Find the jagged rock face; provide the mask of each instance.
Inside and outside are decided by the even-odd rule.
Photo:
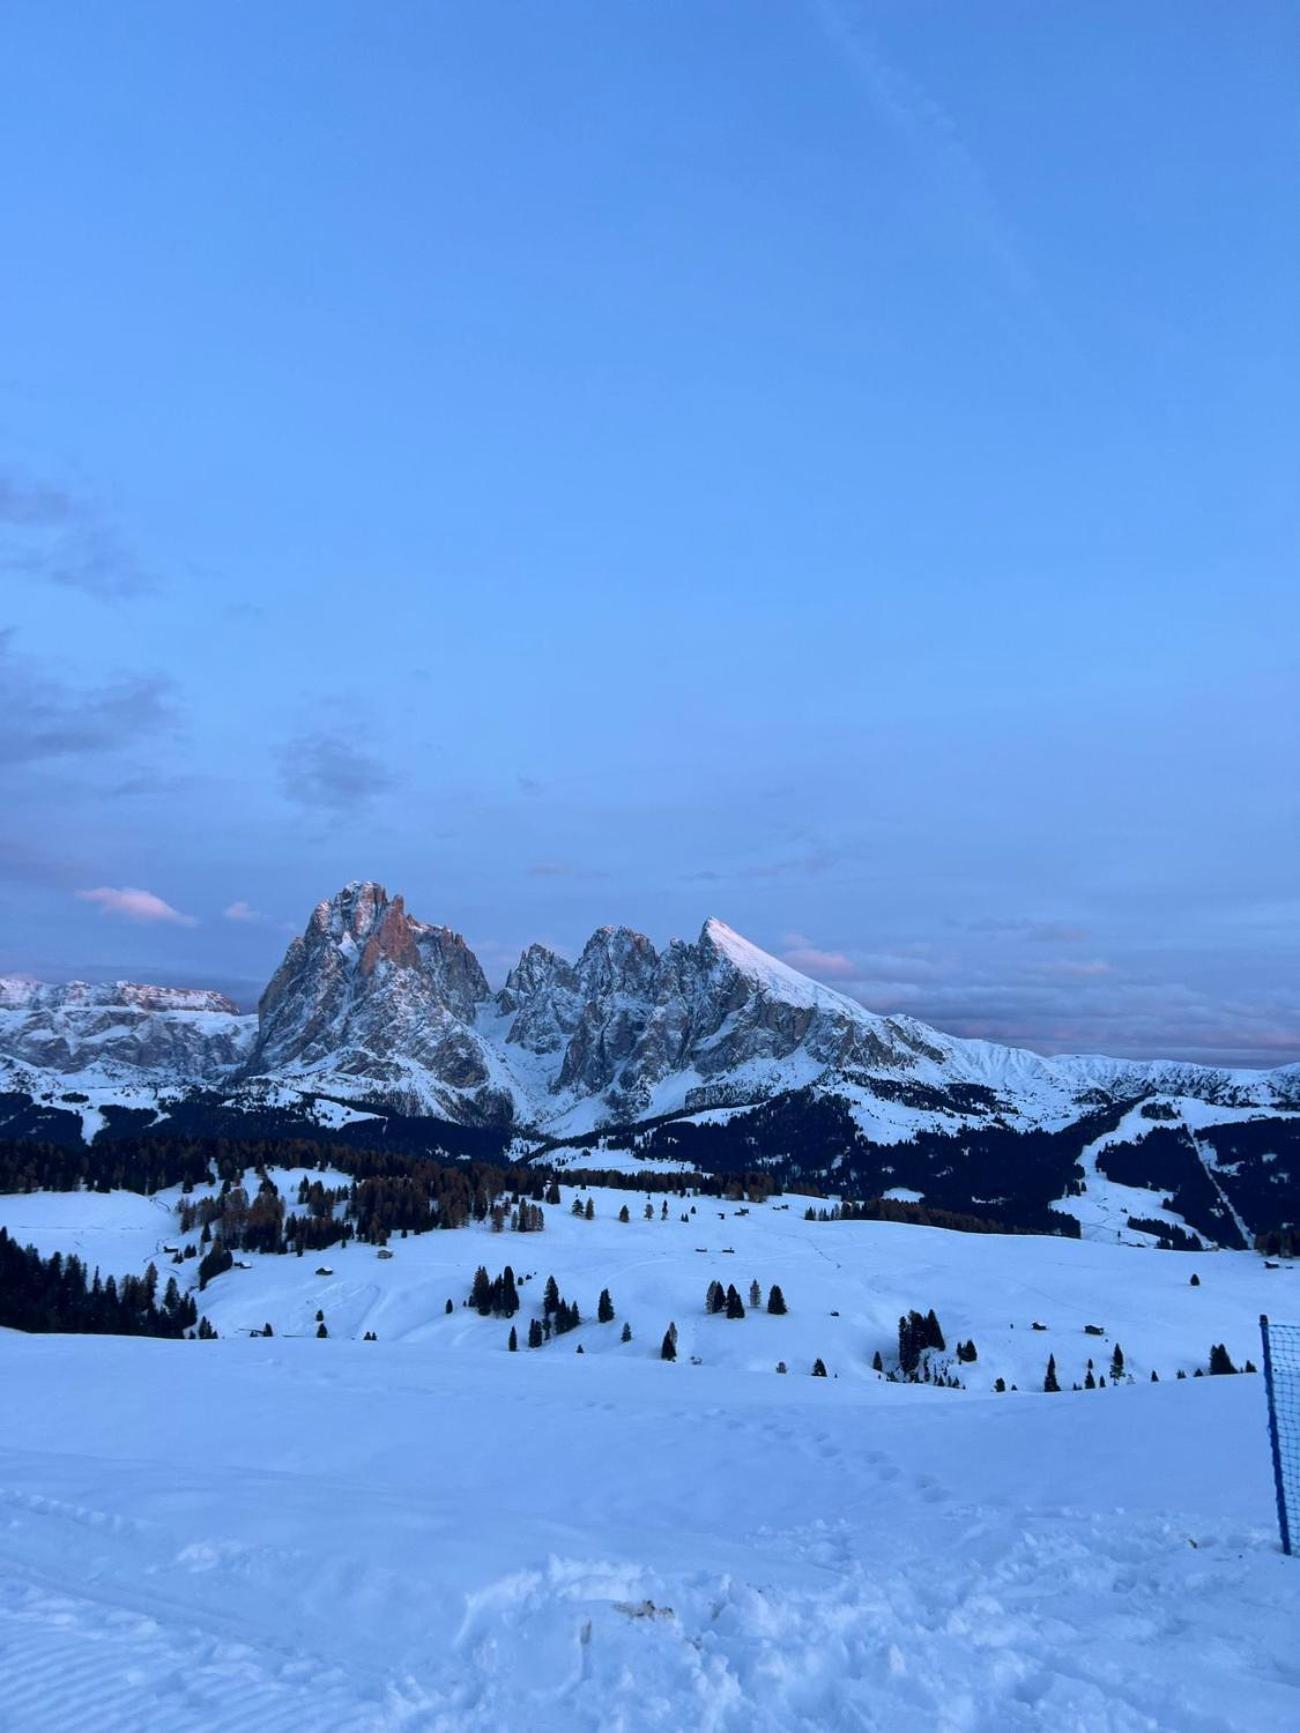
[[[563,1054],[550,1082],[552,1092],[603,1096],[611,1113],[634,1113],[645,1108],[657,1083],[673,1073],[695,1071],[704,1081],[764,1061],[780,1061],[803,1049],[815,1068],[850,1064],[904,1071],[916,1062],[915,1052],[886,1023],[758,953],[720,923],[710,921],[694,945],[675,941],[660,955],[647,938],[626,928],[602,928],[594,935],[571,970],[545,952],[544,959],[527,952],[497,1001],[502,1011],[515,1012],[508,1039],[539,1054]]]
[[[469,1117],[511,1118],[510,1099],[490,1088],[492,1060],[471,1024],[491,993],[480,966],[460,934],[411,918],[400,896],[391,898],[381,885],[359,881],[316,907],[302,936],[294,939],[259,1004],[259,1035],[249,1069],[257,1075],[289,1069],[296,1075],[320,1074],[324,1088],[332,1076],[374,1084],[373,1095],[407,1111],[453,1111]]]
[[[126,984],[49,986],[0,978],[0,1065],[103,1082],[218,1085],[235,1097],[288,1089],[473,1122],[548,1127],[636,1119],[652,1112],[752,1103],[791,1089],[859,1090],[869,1116],[873,1102],[921,1100],[958,1122],[973,1099],[1026,1125],[1067,1119],[1104,1101],[1135,1100],[1154,1089],[1226,1105],[1300,1106],[1300,1066],[1258,1073],[1091,1058],[1056,1058],[943,1035],[907,1017],[881,1017],[765,955],[720,922],[707,922],[695,942],[673,941],[660,953],[646,937],[624,927],[602,927],[572,964],[539,944],[528,947],[496,997],[461,936],[417,920],[378,884],[358,881],[317,907],[268,986],[255,1021],[217,993]]]
[[[256,1020],[241,1014],[234,1003],[216,991],[150,986],[127,982],[47,984],[9,978],[0,980],[0,1053],[36,1067],[78,1075],[90,1070],[134,1069],[178,1081],[209,1080],[220,1076],[243,1060],[251,1044]]]

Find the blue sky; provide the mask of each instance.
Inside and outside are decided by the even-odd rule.
[[[463,930],[495,976],[532,937],[572,950],[602,921],[689,935],[710,912],[873,1006],[1040,1047],[1273,1062],[1300,1057],[1297,571],[1297,15],[1292,5],[770,0],[203,4],[11,0],[0,23],[0,177],[8,255],[0,280],[0,778],[0,968],[209,981],[253,994],[314,902],[352,876],[380,877],[420,914]]]

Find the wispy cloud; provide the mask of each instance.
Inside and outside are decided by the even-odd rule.
[[[395,785],[393,776],[379,759],[359,748],[349,736],[338,731],[320,730],[296,736],[282,747],[279,754],[281,788],[289,798],[303,805],[341,811],[366,804]]]
[[[81,591],[105,599],[125,597],[158,587],[103,509],[83,495],[0,470],[0,571]]]
[[[263,918],[247,901],[238,898],[223,910],[223,918],[234,923],[247,924],[260,922]]]
[[[818,947],[806,935],[792,933],[785,936],[785,948],[780,953],[782,960],[791,967],[816,979],[827,980],[851,980],[860,977],[862,967],[845,952]]]
[[[922,85],[888,58],[871,28],[866,8],[852,0],[809,0],[826,38],[866,92],[876,114],[903,142],[917,168],[946,208],[950,219],[988,259],[1009,290],[1018,296],[1038,298],[1038,286],[1020,245],[974,153],[964,139],[953,116]]]
[[[710,868],[696,870],[683,875],[685,882],[756,881],[787,878],[816,877],[830,870],[836,863],[836,856],[827,850],[815,849],[804,854],[764,863],[756,863],[724,870]]]
[[[0,680],[5,696],[0,708],[0,764],[15,765],[113,752],[173,730],[176,724],[173,682],[158,674],[129,674],[93,687],[79,689],[59,679],[15,651],[13,631],[0,632]]]
[[[143,889],[127,887],[117,888],[103,886],[91,889],[78,890],[75,894],[79,900],[97,905],[104,913],[143,923],[169,924],[191,927],[198,925],[196,917],[182,913],[154,893]]]

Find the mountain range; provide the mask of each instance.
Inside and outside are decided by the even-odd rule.
[[[216,992],[136,985],[43,984],[13,977],[0,979],[0,1088],[9,1100],[77,1111],[89,1136],[112,1107],[151,1110],[154,1124],[196,1098],[242,1114],[274,1108],[334,1127],[366,1115],[429,1119],[555,1144],[618,1140],[683,1154],[684,1122],[735,1142],[742,1126],[756,1160],[787,1157],[833,1115],[823,1168],[862,1159],[862,1150],[1022,1133],[1059,1137],[1163,1100],[1142,1132],[1170,1127],[1197,1141],[1206,1125],[1271,1120],[1291,1136],[1300,1102],[1300,1064],[1259,1072],[1087,1056],[1055,1057],[941,1033],[905,1015],[879,1015],[756,948],[719,920],[707,919],[695,941],[674,940],[661,950],[629,927],[601,927],[573,961],[531,944],[495,992],[462,936],[418,919],[378,883],[357,880],[316,906],[250,1015]],[[981,1204],[973,1185],[962,1183],[954,1200]]]

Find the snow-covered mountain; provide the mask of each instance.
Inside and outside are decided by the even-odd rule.
[[[831,1091],[851,1103],[867,1134],[891,1142],[917,1124],[936,1126],[1009,1115],[1022,1125],[1060,1126],[1100,1102],[1130,1100],[1155,1091],[1232,1108],[1300,1109],[1300,1065],[1264,1072],[1089,1057],[1056,1057],[948,1036],[905,1016],[881,1016],[765,954],[719,920],[708,919],[694,942],[675,940],[660,951],[643,935],[624,927],[599,928],[573,963],[540,945],[529,946],[496,994],[462,936],[409,915],[400,897],[369,881],[352,883],[317,906],[266,989],[255,1018],[214,992],[126,984],[50,986],[13,978],[0,980],[0,1083],[48,1095],[56,1085],[81,1090],[214,1088],[241,1103],[321,1095],[472,1124],[511,1125],[563,1137],[667,1114],[751,1106],[792,1090]]]
[[[207,989],[182,989],[125,982],[98,984],[80,982],[52,985],[15,977],[0,977],[0,1062],[74,1076],[86,1073],[111,1080],[145,1077],[170,1082],[204,1082],[228,1076],[248,1057],[255,1026],[225,995]]]

